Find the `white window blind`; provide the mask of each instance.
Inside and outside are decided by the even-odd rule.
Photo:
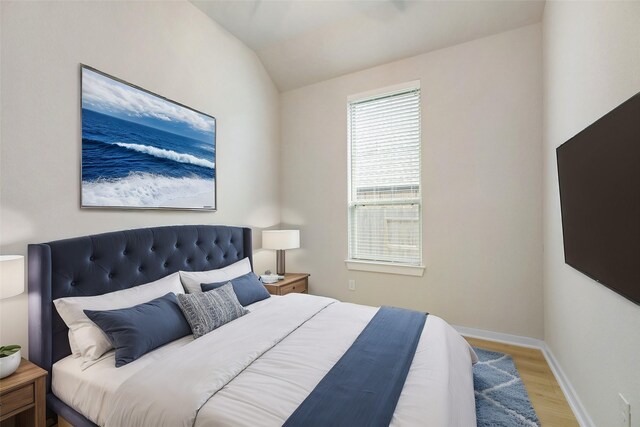
[[[416,265],[422,265],[421,212],[421,141],[420,118],[420,88],[414,88],[348,103],[349,172],[350,183],[349,200],[349,259],[354,260]]]

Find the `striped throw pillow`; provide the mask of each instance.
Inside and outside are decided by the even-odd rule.
[[[242,306],[238,300],[231,284],[231,282],[222,287],[206,292],[177,295],[179,305],[192,330],[195,339],[196,339],[227,323],[250,312]]]

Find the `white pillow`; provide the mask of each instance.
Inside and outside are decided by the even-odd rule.
[[[96,296],[84,297],[74,297],[60,298],[53,301],[58,313],[69,328],[69,341],[74,357],[82,357],[82,369],[86,368],[97,361],[104,353],[113,348],[110,341],[100,328],[85,315],[83,310],[108,310],[125,308],[144,303],[172,292],[176,294],[185,293],[177,272],[156,281],[126,289]]]
[[[75,358],[80,357],[80,350],[78,346],[75,342],[75,340],[71,331],[72,330],[69,330],[68,335],[69,342],[72,353],[72,357]]]
[[[239,277],[252,271],[248,257],[241,260],[224,268],[206,271],[195,272],[193,271],[180,271],[180,278],[185,289],[189,293],[202,292],[201,287],[201,283],[214,283],[225,282],[235,278]]]

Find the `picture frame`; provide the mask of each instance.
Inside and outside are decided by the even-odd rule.
[[[81,122],[82,144],[81,169],[81,208],[124,209],[166,209],[216,211],[217,207],[217,167],[216,145],[217,125],[215,117],[196,110],[81,63]]]

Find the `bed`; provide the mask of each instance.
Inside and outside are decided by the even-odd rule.
[[[113,351],[106,353],[98,362],[83,370],[71,353],[67,327],[52,303],[57,298],[100,295],[152,282],[178,271],[204,271],[226,267],[246,258],[252,263],[252,241],[250,228],[204,225],[159,227],[122,231],[29,245],[29,359],[47,370],[47,408],[75,426],[115,425],[256,426],[282,425],[310,394],[377,314],[378,308],[340,302],[330,298],[298,294],[269,298],[246,307],[251,314],[239,318],[197,339],[186,336],[161,347],[120,368],[115,368]],[[476,425],[472,372],[475,354],[464,340],[442,319],[429,314],[426,319],[390,425],[471,426]]]

